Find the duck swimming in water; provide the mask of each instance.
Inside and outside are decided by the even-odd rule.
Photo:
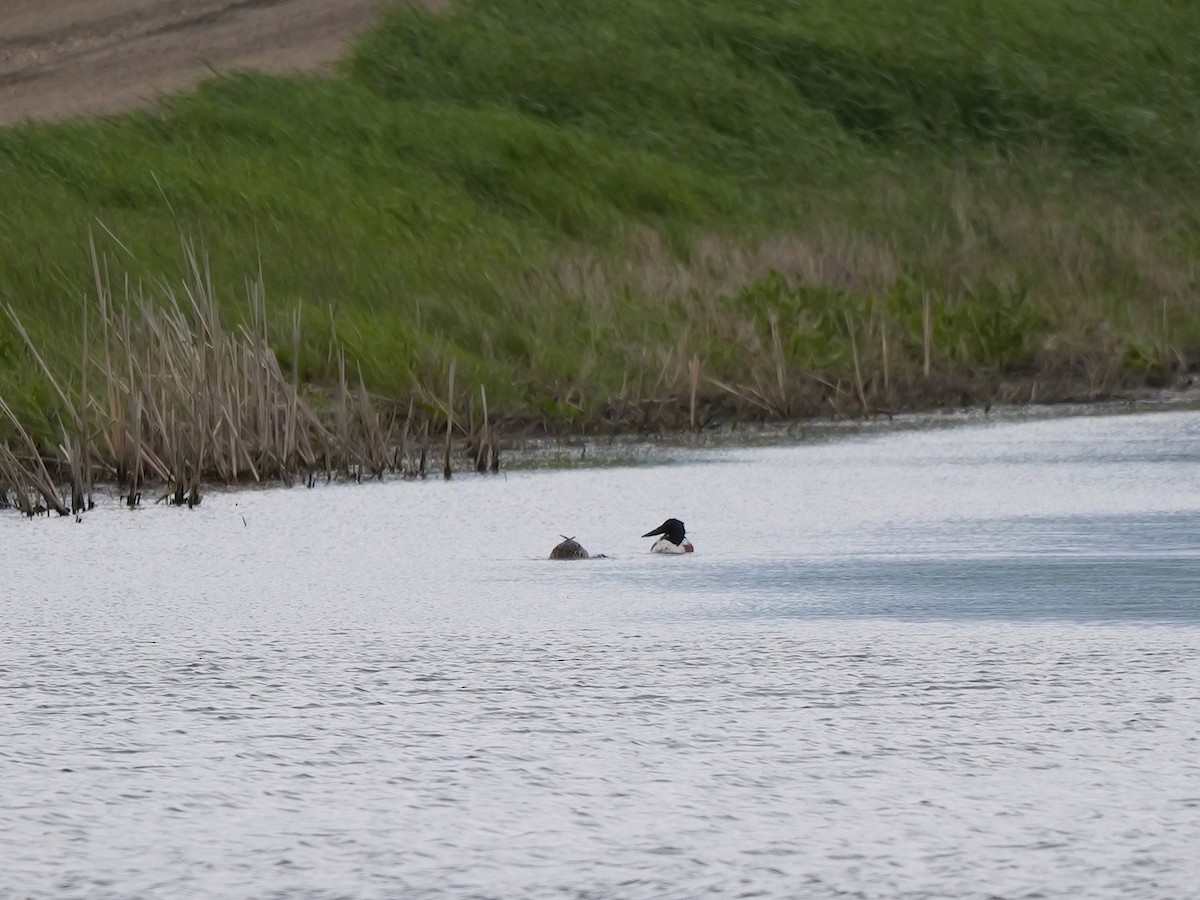
[[[560,535],[563,539],[560,543],[553,548],[549,558],[553,560],[595,559],[610,559],[607,555],[602,553],[596,554],[590,554],[572,537]]]
[[[563,539],[560,543],[553,548],[550,554],[550,559],[555,560],[586,559],[590,558],[588,552],[576,541],[574,537],[568,537],[564,535],[560,535]]]
[[[694,547],[686,535],[684,523],[680,520],[673,518],[669,518],[660,526],[656,529],[646,533],[642,537],[662,536],[650,547],[652,553],[682,554],[694,552]]]

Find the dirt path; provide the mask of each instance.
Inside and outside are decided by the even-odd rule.
[[[112,112],[151,101],[158,93],[186,87],[216,70],[244,67],[276,72],[318,69],[340,56],[347,39],[368,24],[377,0],[1,0],[0,5],[0,125],[28,118],[47,119]]]

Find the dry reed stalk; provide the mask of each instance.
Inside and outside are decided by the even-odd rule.
[[[659,395],[664,385],[671,380],[671,372],[674,367],[673,350],[669,349],[663,349],[659,351],[659,358],[658,375],[654,387],[650,390],[651,395]]]
[[[870,416],[870,409],[865,392],[857,345],[856,329],[848,311],[843,311],[850,341],[856,388],[863,410],[864,415]]]
[[[189,464],[188,501],[189,508],[193,508],[200,503],[200,482],[204,468],[204,463],[206,456],[208,432],[201,426],[202,418],[198,408],[201,401],[194,398],[191,425],[191,447],[194,453],[193,457]]]
[[[67,428],[63,426],[62,431],[63,439],[58,448],[60,461],[66,464],[70,479],[70,502],[69,509],[72,514],[77,514],[90,509],[93,505],[88,491],[85,487],[86,447],[77,442],[71,440],[67,433]]]
[[[3,506],[6,508],[15,506],[22,514],[31,517],[43,511],[32,497],[28,487],[32,479],[25,467],[6,444],[0,444],[0,495],[3,499]]]
[[[881,322],[880,332],[883,378],[883,384],[886,402],[890,405],[891,399],[891,382],[888,337],[888,325],[886,315],[883,315]]]
[[[381,424],[379,413],[374,409],[360,369],[359,373],[358,396],[359,405],[358,416],[364,428],[363,443],[363,453],[369,469],[377,478],[382,479],[387,465],[387,453],[390,434],[385,434]]]
[[[728,383],[711,377],[705,380],[733,396],[748,402],[772,417],[787,418],[791,411],[791,403],[786,360],[783,348],[778,316],[773,312],[768,315],[770,334],[770,348],[763,348],[757,333],[751,332],[740,341],[746,346],[752,361],[750,373],[755,386],[743,385],[736,389]],[[763,362],[763,355],[767,355],[772,367],[768,370]]]
[[[141,494],[140,489],[143,476],[142,453],[142,419],[141,396],[139,395],[133,398],[134,410],[133,421],[134,425],[132,460],[132,464],[129,469],[129,487],[127,497],[127,506],[132,509],[140,503]]]
[[[345,374],[345,354],[343,349],[339,347],[337,351],[338,377],[335,405],[335,416],[338,443],[337,450],[341,460],[339,470],[348,476],[352,476],[352,466],[350,448],[350,431],[349,422],[348,393]]]
[[[688,371],[690,388],[689,407],[689,417],[690,427],[693,431],[697,430],[697,398],[700,370],[700,361],[698,355],[693,355],[688,364]]]
[[[786,362],[783,350],[778,317],[773,312],[770,317],[770,324],[772,340],[772,349],[775,366],[776,383],[779,391],[779,405],[781,413],[786,417],[789,410],[789,406],[787,398],[786,373]]]
[[[924,355],[923,370],[925,379],[929,379],[931,375],[932,335],[931,303],[930,295],[927,291],[923,293],[922,302],[923,330],[923,343]]]
[[[82,314],[83,337],[81,351],[81,382],[79,412],[80,459],[78,467],[72,466],[74,487],[73,494],[73,507],[78,499],[77,512],[84,508],[84,494],[86,493],[86,509],[95,507],[92,496],[93,482],[93,475],[91,423],[91,407],[88,374],[91,370],[89,329],[87,305],[84,303]]]
[[[6,312],[41,371],[62,402],[62,407],[71,417],[74,432],[79,435],[82,446],[75,444],[66,435],[66,425],[63,426],[64,440],[59,449],[71,474],[71,512],[76,513],[86,509],[85,493],[90,493],[90,462],[87,446],[87,427],[79,410],[86,409],[86,403],[76,404],[72,402],[33,342],[11,305],[5,305]],[[20,429],[23,437],[31,452],[38,458],[41,469],[29,472],[34,485],[46,499],[48,505],[62,513],[63,508],[57,499],[58,495],[33,442],[17,420],[6,403],[4,409],[7,414]],[[85,366],[88,358],[86,320],[86,313],[84,320],[83,362]]]
[[[430,433],[429,423],[427,419],[424,424],[423,437],[419,460],[418,471],[419,477],[424,480],[427,476],[427,459],[429,447]]]
[[[73,413],[76,408],[47,364],[18,317],[11,305],[5,304],[5,310],[10,320],[25,343],[28,350],[39,368],[61,401],[64,409]]]
[[[409,439],[414,408],[414,399],[410,397],[407,415],[405,419],[400,441],[400,452],[402,456],[401,472],[404,477],[415,477],[416,472],[411,460],[409,448]]]
[[[456,360],[452,358],[449,369],[446,414],[446,430],[443,474],[444,480],[450,480],[452,476],[451,467],[451,447],[454,412],[454,387],[456,368]]]
[[[732,396],[739,398],[769,414],[775,414],[775,407],[760,392],[748,387],[737,387],[710,376],[706,376],[705,380],[709,383]]]
[[[49,505],[40,504],[37,498],[42,492],[33,485],[37,476],[16,456],[6,444],[0,444],[0,475],[7,484],[3,488],[4,505],[15,507],[25,516],[30,517],[49,512]]]
[[[486,472],[490,461],[490,454],[489,414],[485,385],[480,385],[482,421],[476,453],[475,466],[477,472],[481,473]]]
[[[294,465],[298,456],[297,439],[296,435],[300,384],[299,386],[300,329],[301,310],[298,305],[293,315],[292,334],[292,370],[291,395],[288,399],[288,406],[283,450],[284,458]]]
[[[120,404],[119,396],[111,379],[105,379],[108,426],[105,431],[110,457],[116,461],[116,478],[120,484],[127,476],[124,466],[127,453],[124,443],[126,431],[121,424],[124,417]],[[101,346],[104,352],[103,372],[113,372],[111,355],[113,338],[110,332],[110,314],[109,305],[110,283],[107,277],[102,276],[99,256],[96,250],[93,234],[89,228],[89,250],[92,263],[94,283],[99,310],[99,318],[101,326]]]
[[[34,441],[15,415],[6,401],[0,396],[0,410],[6,414],[22,439],[30,456],[30,463],[23,467],[10,451],[11,460],[16,466],[15,474],[33,490],[43,498],[48,509],[52,509],[64,516],[71,513],[62,501],[54,481],[47,468]]]

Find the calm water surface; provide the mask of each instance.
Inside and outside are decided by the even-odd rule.
[[[210,494],[197,511],[103,508],[76,522],[0,516],[6,562],[0,611],[0,898],[456,897],[1181,898],[1200,894],[1200,412],[1172,412],[967,425],[719,451],[664,451],[671,464],[512,473],[500,478]],[[671,515],[685,519],[698,552],[689,558],[651,558],[640,535]],[[543,558],[563,531],[612,559],[553,564]]]

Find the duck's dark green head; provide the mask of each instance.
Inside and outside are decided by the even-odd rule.
[[[684,541],[686,534],[684,523],[680,520],[675,518],[669,518],[661,525],[656,529],[646,533],[642,537],[662,536],[667,540],[674,544],[679,545]]]

